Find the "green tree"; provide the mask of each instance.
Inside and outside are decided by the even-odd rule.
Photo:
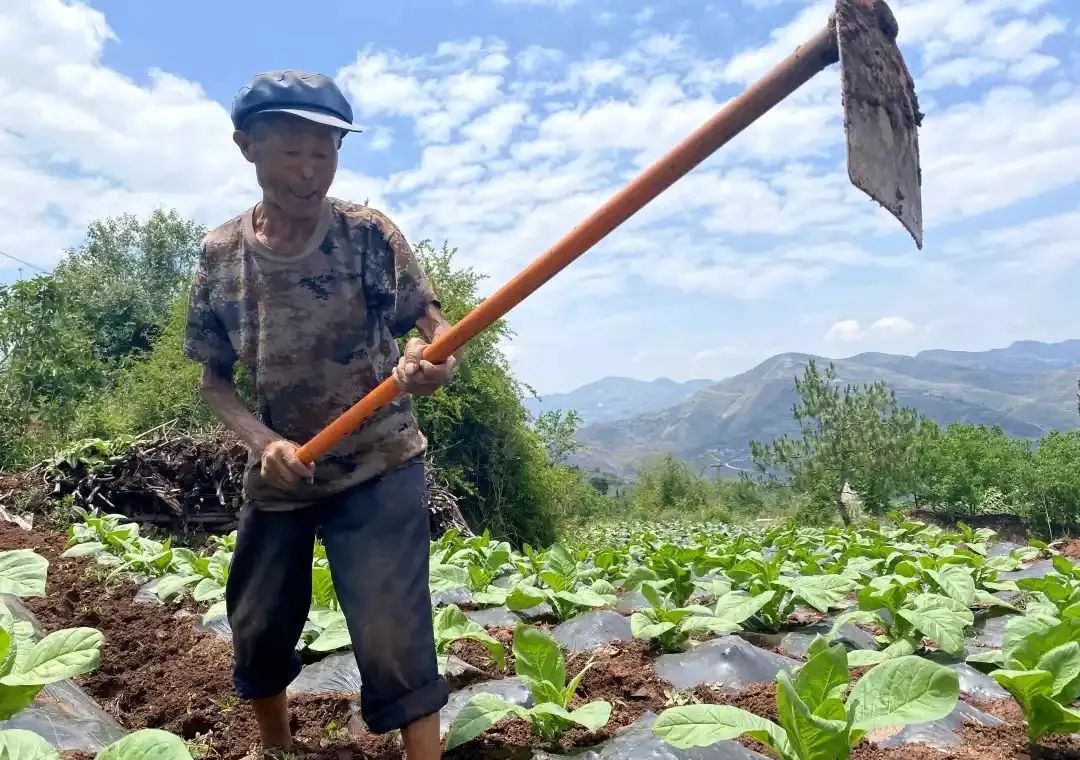
[[[903,463],[919,427],[919,418],[913,411],[899,406],[893,394],[883,382],[860,387],[849,385],[842,388],[837,384],[835,368],[831,363],[823,374],[811,360],[802,377],[794,382],[799,399],[792,410],[800,429],[800,438],[784,436],[770,444],[751,442],[751,454],[760,472],[774,480],[785,480],[798,491],[806,494],[819,505],[832,504],[845,523],[851,523],[852,517],[842,497],[845,485],[849,485],[872,510],[884,509],[896,494],[908,491]]]
[[[701,512],[717,505],[716,493],[712,483],[691,469],[689,465],[669,453],[646,462],[639,471],[636,479],[626,495],[634,515],[646,517],[654,517],[663,513],[676,513],[687,516],[695,512]]]
[[[578,428],[581,422],[581,418],[575,410],[551,410],[542,413],[535,423],[535,429],[553,465],[563,465],[571,455],[581,449],[582,445],[575,437]]]
[[[183,352],[186,331],[187,297],[178,297],[173,301],[170,317],[150,350],[125,359],[117,371],[112,387],[81,405],[76,417],[75,438],[93,437],[108,438],[136,436],[174,421],[186,434],[212,431],[219,423],[212,411],[203,403],[198,390],[202,366],[187,359]],[[237,381],[244,371],[237,369]]]
[[[1029,517],[1033,525],[1041,525],[1044,521],[1055,525],[1072,526],[1080,524],[1080,431],[1061,432],[1053,431],[1041,440],[1035,448],[1031,461],[1031,467],[1025,480],[1025,492],[1033,510]]]
[[[566,491],[565,476],[549,465],[546,453],[522,403],[525,387],[514,377],[499,343],[512,335],[506,323],[501,320],[473,339],[461,352],[462,362],[451,383],[430,396],[415,399],[416,414],[431,446],[435,462],[439,466],[452,490],[459,496],[463,514],[474,527],[485,527],[508,539],[543,545],[553,542],[559,494]],[[425,241],[416,246],[417,255],[440,300],[443,312],[451,322],[457,322],[481,301],[477,291],[483,277],[470,267],[458,268],[455,263],[456,250],[444,245],[437,249]]]
[[[89,225],[85,244],[71,250],[53,273],[59,287],[68,295],[69,307],[77,311],[88,329],[95,355],[103,360],[113,362],[133,353],[148,350],[168,320],[173,303],[187,291],[206,229],[174,211],[167,212],[154,210],[144,221],[130,214],[96,221]]]
[[[1023,475],[1031,456],[1030,442],[1011,438],[999,427],[958,423],[948,426],[922,453],[922,470],[926,485],[926,498],[935,506],[975,514],[990,490],[995,488],[1009,504],[1022,498]]]
[[[41,453],[42,446],[65,436],[69,419],[75,406],[103,383],[105,376],[104,368],[91,353],[87,327],[71,304],[70,296],[53,276],[40,276],[0,287],[0,468],[11,468],[25,464]]]

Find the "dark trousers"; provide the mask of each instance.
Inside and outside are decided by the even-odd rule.
[[[237,545],[228,579],[226,599],[235,652],[234,680],[238,696],[245,699],[265,698],[281,693],[300,671],[301,663],[295,647],[303,630],[311,602],[312,557],[316,533],[322,532],[335,589],[346,620],[362,680],[361,711],[368,726],[377,734],[404,727],[420,718],[436,712],[448,701],[448,687],[437,668],[428,582],[429,533],[423,459],[417,459],[318,505],[293,511],[267,511],[245,506],[240,517]]]

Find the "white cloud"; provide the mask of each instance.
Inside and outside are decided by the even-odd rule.
[[[862,337],[863,333],[858,320],[844,320],[833,324],[824,338],[828,342],[853,342],[858,340]]]
[[[827,343],[846,343],[846,344],[887,341],[888,339],[905,337],[913,333],[916,329],[916,324],[901,316],[887,316],[876,320],[869,327],[864,329],[858,320],[849,319],[836,322],[829,329],[824,338]]]
[[[1080,71],[1055,45],[1061,22],[1039,0],[897,0],[893,5],[927,116],[921,135],[928,246],[917,258],[894,221],[850,185],[844,168],[842,114],[834,69],[817,78],[648,205],[512,315],[519,364],[527,380],[550,386],[559,376],[584,380],[606,370],[588,346],[642,335],[655,344],[641,357],[642,374],[719,373],[783,348],[813,350],[821,343],[904,348],[922,340],[963,341],[971,314],[981,314],[979,338],[1032,331],[1056,313],[1040,292],[1076,274],[1080,259],[1075,239],[1080,210],[1059,202],[1080,180]],[[606,201],[639,171],[717,112],[737,90],[824,25],[831,2],[786,6],[792,21],[775,30],[746,28],[746,47],[721,56],[692,26],[631,28],[629,41],[583,50],[512,46],[494,37],[449,40],[416,55],[376,47],[345,53],[339,77],[368,131],[357,139],[395,169],[368,175],[348,168],[350,137],[334,192],[390,211],[411,239],[448,240],[462,251],[463,262],[491,276],[482,287],[496,287]],[[0,17],[0,215],[20,222],[0,228],[0,249],[49,266],[94,217],[166,205],[211,224],[231,216],[254,198],[254,177],[229,140],[228,113],[195,83],[159,70],[135,81],[105,66],[102,51],[115,42],[102,14],[77,3],[20,0]],[[704,346],[685,325],[709,322],[699,313],[678,324],[671,313],[693,304],[732,310],[730,352]],[[550,309],[591,329],[551,336]],[[795,298],[818,317],[796,326],[780,316]],[[651,7],[620,11],[621,21],[642,26],[655,20]],[[1058,192],[1054,214],[1016,203]],[[1010,208],[1007,225],[990,212]]]

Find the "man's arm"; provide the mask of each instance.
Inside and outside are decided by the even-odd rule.
[[[439,335],[447,330],[451,326],[443,316],[438,306],[434,303],[430,303],[426,308],[424,313],[421,317],[417,319],[416,326],[421,335],[426,343],[430,343]]]
[[[239,397],[231,379],[220,374],[208,365],[204,365],[200,383],[200,396],[226,427],[233,431],[261,461],[261,474],[270,483],[281,488],[286,488],[314,474],[313,466],[306,465],[295,457],[296,444],[285,439],[265,425],[253,415]]]
[[[425,307],[424,312],[416,321],[415,325],[422,337],[409,340],[394,372],[395,379],[403,392],[415,395],[429,395],[452,378],[458,359],[452,355],[443,363],[437,365],[422,358],[422,352],[436,337],[450,328],[450,324],[446,321],[436,303],[432,302]]]

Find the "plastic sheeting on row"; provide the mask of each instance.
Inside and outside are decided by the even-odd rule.
[[[919,743],[943,750],[961,745],[962,740],[958,733],[966,723],[977,723],[988,726],[1000,725],[1002,721],[961,700],[950,714],[944,718],[934,721],[907,725],[901,728],[887,727],[871,732],[866,739],[881,748],[897,748],[905,745]]]
[[[603,744],[573,755],[556,755],[540,752],[534,753],[534,760],[607,760],[766,760],[765,756],[744,747],[736,741],[724,740],[707,747],[687,750],[681,750],[667,744],[653,734],[651,729],[656,717],[653,713],[646,713],[638,721],[619,732],[615,737]]]
[[[655,660],[655,672],[679,690],[690,689],[703,684],[717,684],[726,689],[733,690],[750,683],[773,681],[782,669],[792,671],[802,663],[797,660],[779,655],[753,645],[736,635],[728,635],[697,646],[685,653],[664,655]]]
[[[579,615],[560,624],[552,630],[551,635],[563,649],[572,654],[576,654],[593,650],[610,643],[618,641],[628,641],[633,639],[629,619],[615,612],[609,611],[598,611]]]
[[[526,707],[533,707],[533,700],[531,692],[521,679],[514,677],[499,680],[480,683],[452,693],[447,704],[440,712],[441,731],[444,735],[448,731],[454,720],[471,698],[477,693],[487,693],[496,695],[511,703]]]
[[[124,729],[88,695],[69,678],[45,686],[32,704],[7,721],[0,721],[0,729],[24,729],[39,735],[59,750],[78,750],[95,753],[126,735]],[[33,613],[15,596],[0,595],[15,619],[30,622],[36,639],[42,637],[44,632]]]

